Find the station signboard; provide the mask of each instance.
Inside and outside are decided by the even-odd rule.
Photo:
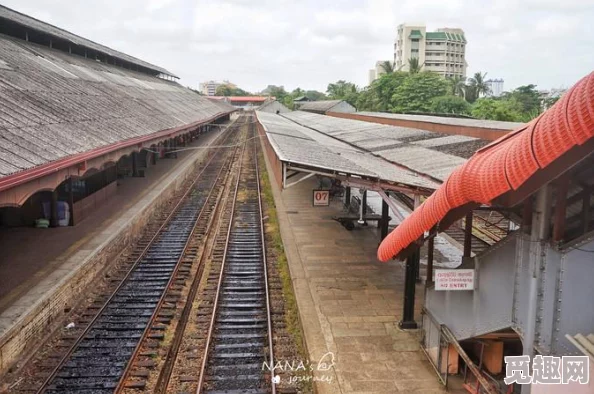
[[[329,190],[313,190],[313,206],[329,206],[329,202],[330,198],[329,194]]]
[[[464,290],[475,290],[475,269],[435,269],[435,291],[451,290],[455,291]]]

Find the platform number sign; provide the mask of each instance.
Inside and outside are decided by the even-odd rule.
[[[329,190],[313,190],[313,206],[329,206]]]

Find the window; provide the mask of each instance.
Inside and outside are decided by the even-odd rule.
[[[419,42],[419,39],[411,39],[412,42],[417,43]]]

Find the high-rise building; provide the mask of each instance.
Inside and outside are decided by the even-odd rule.
[[[230,82],[226,80],[222,82],[215,81],[211,80],[206,82],[200,83],[199,88],[200,92],[208,96],[215,96],[217,88],[224,85],[226,86],[230,86],[232,88],[236,88],[237,86]]]
[[[503,90],[504,80],[502,79],[490,79],[484,82],[489,86],[490,90],[489,96],[498,97],[502,94]]]
[[[405,24],[397,26],[397,37],[394,47],[394,55],[395,67],[404,71],[409,71],[409,63],[411,59],[418,59],[418,64],[423,70],[435,72],[445,77],[461,76],[465,78],[467,66],[465,52],[467,42],[463,30],[458,28],[441,28],[434,32],[427,32],[424,24]]]

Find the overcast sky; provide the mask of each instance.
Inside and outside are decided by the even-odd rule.
[[[2,0],[2,4],[113,48],[166,68],[180,76],[182,84],[195,87],[202,81],[227,79],[250,91],[260,91],[269,84],[282,85],[289,90],[296,88],[324,90],[329,82],[344,79],[362,86],[367,84],[368,70],[374,66],[376,60],[393,59],[393,47],[397,24],[404,22],[418,22],[427,24],[428,31],[440,27],[459,27],[465,31],[468,43],[467,49],[468,77],[477,71],[488,72],[488,77],[505,79],[505,91],[524,84],[535,83],[539,88],[568,87],[594,69],[594,0],[330,0],[118,0],[87,1],[71,0]]]

